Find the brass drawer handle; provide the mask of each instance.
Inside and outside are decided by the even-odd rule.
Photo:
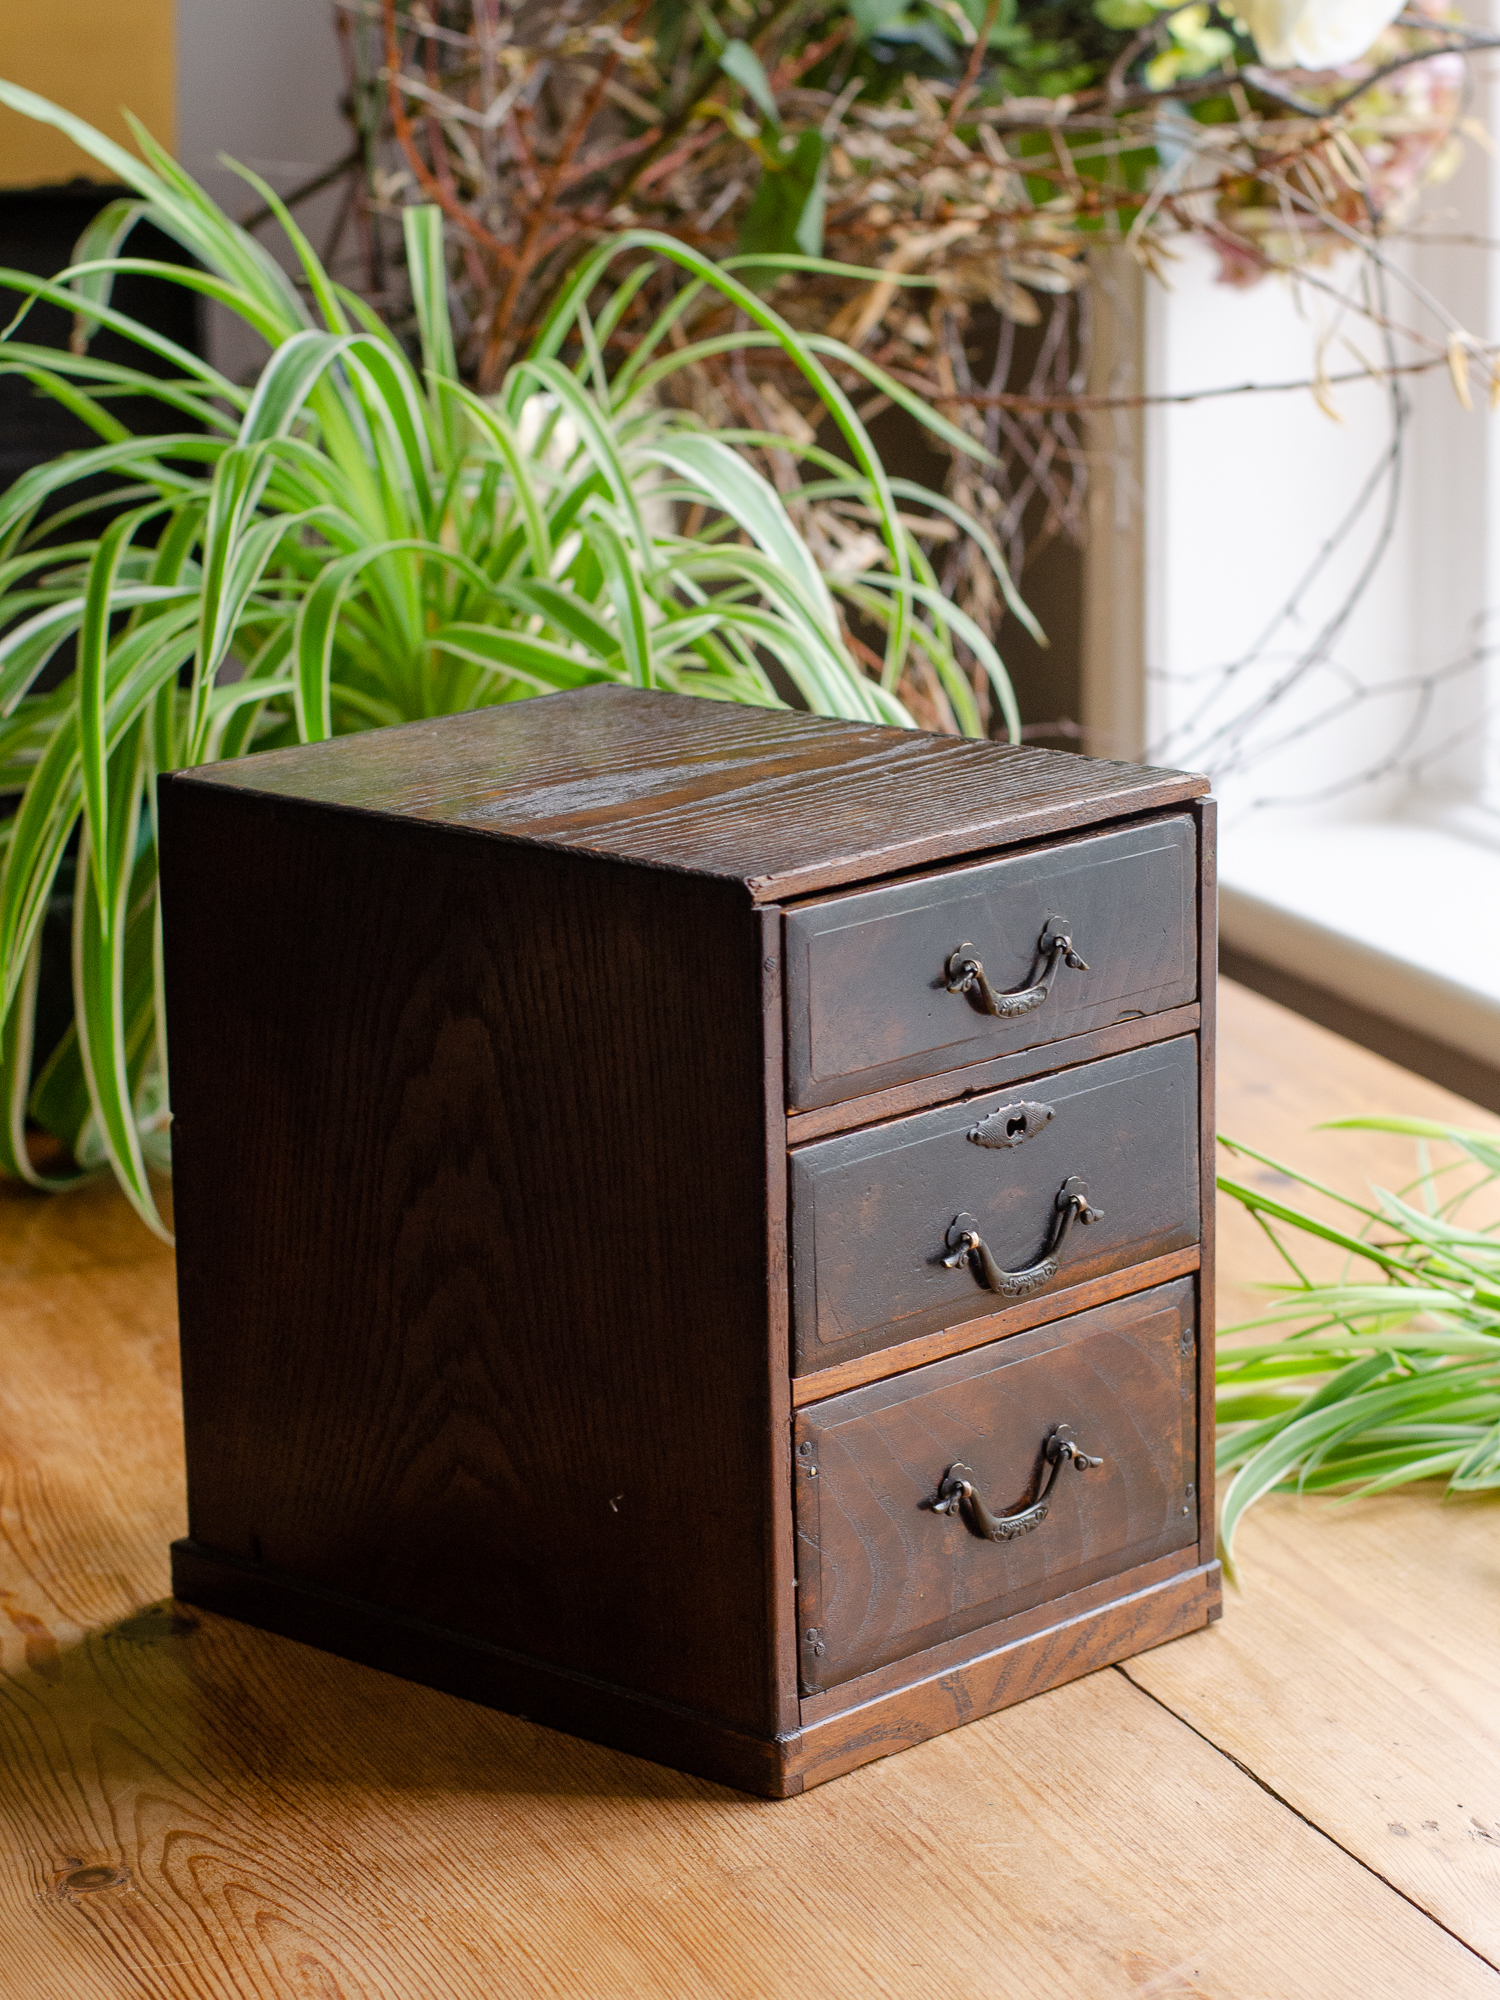
[[[1074,948],[1072,937],[1060,927],[1066,920],[1050,917],[1038,940],[1037,953],[1048,961],[1040,979],[1024,988],[1009,992],[998,992],[989,982],[981,962],[972,955],[972,945],[967,941],[950,955],[945,967],[948,992],[975,996],[982,1010],[994,1017],[1008,1018],[1026,1014],[1040,1007],[1047,999],[1060,966],[1065,963],[1072,969],[1087,972],[1090,968]]]
[[[946,1268],[957,1269],[967,1264],[987,1289],[1009,1298],[1024,1297],[1050,1280],[1058,1272],[1061,1252],[1075,1219],[1087,1226],[1103,1219],[1102,1212],[1089,1205],[1087,1182],[1071,1175],[1058,1191],[1048,1237],[1038,1260],[1014,1272],[1000,1268],[979,1233],[976,1217],[965,1213],[957,1216],[948,1228],[946,1242],[949,1253],[941,1261]]]
[[[959,1461],[950,1466],[940,1485],[938,1495],[932,1506],[935,1513],[961,1516],[974,1533],[992,1541],[1007,1541],[1034,1529],[1048,1516],[1048,1500],[1064,1463],[1071,1460],[1079,1471],[1101,1467],[1103,1459],[1085,1454],[1076,1445],[1069,1426],[1059,1426],[1049,1435],[1043,1446],[1043,1461],[1050,1469],[1040,1490],[1029,1504],[1011,1515],[993,1516],[975,1486],[973,1469]]]

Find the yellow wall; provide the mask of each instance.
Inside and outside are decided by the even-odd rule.
[[[121,108],[131,110],[169,149],[175,145],[174,0],[0,0],[0,75],[53,100],[116,139],[131,144]],[[108,180],[106,172],[53,128],[36,124],[0,106],[0,188],[19,188],[62,182],[79,175]]]

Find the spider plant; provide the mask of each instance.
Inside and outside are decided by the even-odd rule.
[[[831,365],[856,373],[961,449],[978,448],[869,362],[826,338],[796,335],[767,301],[766,267],[813,267],[806,257],[758,258],[754,283],[671,239],[636,230],[594,248],[562,291],[536,342],[487,399],[458,381],[439,211],[417,207],[403,218],[422,349],[417,365],[361,299],[335,284],[272,191],[247,172],[296,252],[300,287],[138,127],[139,159],[42,99],[0,83],[0,103],[61,128],[133,192],[105,208],[55,281],[0,271],[22,304],[0,345],[0,365],[91,425],[100,442],[28,472],[0,498],[0,790],[15,800],[0,835],[0,1167],[38,1187],[58,1187],[107,1161],[143,1219],[164,1234],[147,1168],[165,1165],[167,1124],[154,783],[160,771],[610,679],[775,707],[787,688],[821,713],[909,726],[898,690],[910,671],[969,733],[981,722],[958,646],[986,672],[1015,735],[1017,715],[1003,666],[987,636],[940,592],[905,501],[978,534],[1006,597],[1025,619],[996,548],[945,498],[888,476]],[[734,344],[778,349],[816,392],[848,456],[779,436],[709,431],[669,403],[672,377]],[[110,305],[111,280],[125,270],[188,286],[242,318],[272,350],[249,391]],[[73,1022],[54,1048],[34,1048],[42,920],[71,864]],[[663,258],[677,266],[676,294],[612,366],[616,329]],[[75,313],[73,352],[26,344],[25,313],[40,298]],[[127,232],[145,217],[192,253],[191,268],[121,255]],[[163,374],[94,359],[87,340],[102,325],[134,342]],[[172,429],[147,438],[127,432],[111,403],[153,397]],[[67,1172],[42,1173],[27,1153],[28,1119],[66,1148]],[[745,331],[691,339],[695,312],[729,303]],[[746,453],[771,447],[799,469],[780,494]],[[843,563],[818,564],[810,527],[842,526]],[[67,643],[77,660],[56,686],[40,677]],[[884,660],[849,630],[849,613],[884,644]]]
[[[1293,1276],[1264,1314],[1224,1333],[1275,1332],[1270,1343],[1228,1346],[1218,1363],[1219,1470],[1234,1473],[1223,1498],[1220,1535],[1226,1562],[1231,1565],[1236,1528],[1248,1506],[1275,1487],[1376,1493],[1408,1482],[1443,1477],[1453,1495],[1500,1489],[1500,1223],[1475,1220],[1474,1199],[1500,1179],[1500,1142],[1495,1135],[1419,1120],[1390,1117],[1342,1121],[1333,1128],[1409,1134],[1419,1142],[1419,1173],[1397,1193],[1374,1187],[1370,1204],[1342,1195],[1245,1146],[1222,1140],[1228,1153],[1260,1162],[1337,1205],[1344,1222],[1327,1222],[1230,1177],[1218,1183],[1262,1224]],[[1314,1283],[1299,1263],[1299,1239],[1330,1244],[1347,1252],[1345,1271],[1336,1283]],[[1454,1149],[1443,1165],[1433,1165],[1430,1141]]]

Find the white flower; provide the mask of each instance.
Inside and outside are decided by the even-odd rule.
[[[1239,11],[1255,43],[1261,62],[1273,69],[1327,70],[1357,60],[1402,10],[1406,0],[1239,0]]]

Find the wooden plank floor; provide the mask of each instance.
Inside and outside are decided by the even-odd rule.
[[[166,1602],[166,1543],[183,1528],[170,1261],[102,1186],[51,1203],[8,1189],[0,1207],[0,2000],[263,1996],[270,2000],[691,2000],[691,1996],[993,2000],[1052,1992],[1254,2000],[1500,1995],[1500,1507],[1410,1495],[1357,1504],[1273,1500],[1250,1517],[1241,1544],[1243,1583],[1220,1625],[781,1805],[748,1799]],[[1496,1122],[1250,994],[1225,989],[1221,1033],[1223,1129],[1350,1183],[1402,1176],[1403,1143],[1304,1135],[1319,1118],[1386,1109]],[[1257,1233],[1226,1211],[1220,1260],[1231,1288],[1268,1273]]]

